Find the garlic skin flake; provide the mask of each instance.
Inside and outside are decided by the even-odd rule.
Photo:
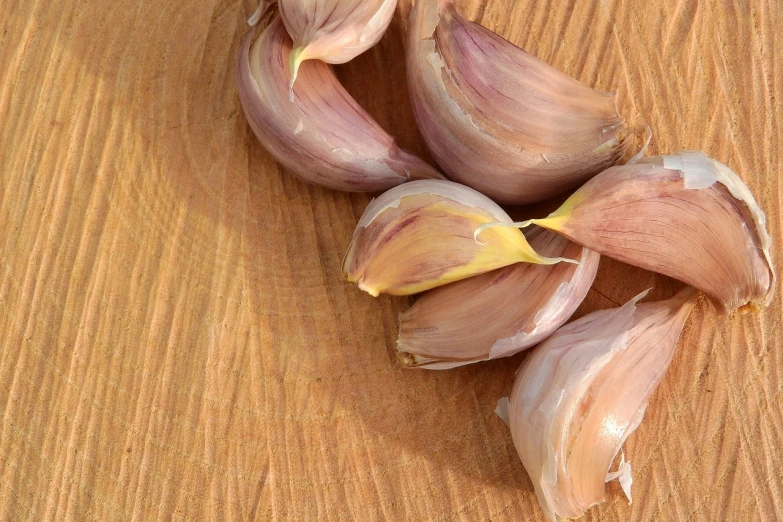
[[[509,399],[508,416],[515,447],[533,483],[539,503],[549,519],[581,517],[589,507],[605,501],[605,482],[617,477],[630,500],[631,474],[623,455],[618,472],[609,472],[612,462],[627,438],[641,423],[650,397],[662,379],[672,360],[681,331],[698,295],[695,289],[689,287],[668,300],[637,305],[644,292],[620,308],[596,311],[564,326],[533,351],[519,370]]]
[[[548,217],[530,222],[562,234],[573,241],[609,257],[681,280],[705,292],[722,314],[739,308],[741,312],[753,311],[769,305],[775,289],[775,274],[770,255],[771,240],[766,228],[766,219],[746,185],[726,166],[700,152],[682,152],[676,155],[645,158],[638,164],[613,167],[596,176],[578,190],[557,210]]]
[[[526,235],[530,245],[536,252],[549,257],[564,257],[576,260],[579,264],[542,265],[526,263],[516,264],[428,291],[418,298],[409,310],[401,314],[399,320],[398,357],[404,366],[431,369],[445,369],[490,359],[509,356],[535,345],[545,339],[567,321],[584,299],[595,278],[600,257],[597,253],[578,245],[550,231],[536,228]]]
[[[597,92],[566,75],[485,28],[466,19],[458,13],[453,0],[417,0],[411,14],[408,33],[407,60],[409,90],[419,129],[435,159],[451,179],[470,186],[501,203],[520,204],[539,201],[569,190],[617,162],[624,154],[629,144],[624,120],[616,110],[615,95]]]
[[[281,16],[287,30],[294,42],[294,48],[290,56],[291,86],[295,83],[301,63],[306,60],[315,59],[334,64],[339,64],[347,62],[376,44],[382,37],[389,25],[396,10],[397,0],[279,0]]]
[[[247,36],[240,49],[237,66],[237,79],[241,105],[254,134],[279,163],[303,180],[332,189],[359,192],[383,191],[412,179],[443,178],[441,174],[420,159],[400,149],[393,140],[341,86],[330,66],[320,61],[308,61],[302,65],[292,101],[288,97],[288,59],[292,43],[278,15],[273,12],[264,28],[260,22]],[[255,32],[261,33],[254,41]]]
[[[343,264],[343,273],[348,281],[358,283],[360,288],[374,296],[384,293],[395,295],[409,295],[519,262],[553,264],[566,259],[541,257],[531,248],[521,231],[511,226],[489,228],[477,235],[477,230],[482,224],[498,222],[512,224],[511,218],[495,203],[485,196],[467,187],[445,180],[422,180],[395,187],[370,203],[357,226]]]

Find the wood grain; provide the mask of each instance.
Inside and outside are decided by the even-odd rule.
[[[254,139],[238,106],[233,63],[252,2],[24,1],[0,3],[0,260],[0,519],[7,520],[513,520],[541,518],[530,483],[514,451],[509,432],[492,411],[498,398],[506,394],[523,356],[446,372],[404,371],[393,362],[397,313],[407,306],[405,299],[371,298],[341,280],[340,263],[355,224],[370,197],[332,192],[303,184],[279,168]],[[783,14],[777,1],[769,1],[474,0],[460,2],[465,13],[590,86],[619,92],[619,108],[634,125],[650,124],[655,132],[651,153],[700,148],[743,174],[767,214],[777,260],[781,259],[783,76]],[[608,502],[590,512],[589,520],[769,520],[783,516],[783,380],[780,287],[772,307],[761,315],[719,317],[702,301],[689,321],[673,365],[625,450],[634,468],[634,504],[629,506],[616,483],[608,485]],[[397,17],[379,46],[337,70],[344,84],[402,145],[427,157],[411,116],[404,74],[403,37],[411,0],[400,0]],[[671,295],[679,283],[604,259],[596,285],[578,314],[619,303],[652,285],[655,298]]]

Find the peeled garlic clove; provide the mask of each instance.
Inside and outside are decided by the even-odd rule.
[[[239,53],[237,74],[241,105],[252,129],[259,140],[278,162],[303,180],[337,190],[374,192],[388,189],[411,179],[443,178],[437,171],[418,158],[400,149],[393,140],[353,99],[340,84],[329,65],[318,61],[309,61],[302,65],[293,103],[288,97],[288,59],[291,43],[279,16],[273,15],[255,42],[252,35],[260,28],[258,24],[245,39]]]
[[[315,59],[334,64],[344,63],[352,59],[376,44],[381,38],[390,24],[397,5],[397,0],[279,0],[280,11],[286,28],[294,43],[294,49],[290,56],[291,84],[295,82],[300,64],[305,60]]]
[[[500,207],[485,196],[465,186],[442,180],[422,180],[405,184],[388,191],[370,203],[357,226],[343,264],[343,272],[348,281],[358,283],[360,288],[374,296],[384,293],[399,295],[412,294],[519,262],[554,264],[564,259],[542,257],[532,249],[522,233],[512,226],[497,226],[478,232],[480,225],[496,222],[512,224],[512,220]]]
[[[680,333],[699,292],[689,287],[669,300],[636,305],[646,291],[619,308],[594,312],[562,327],[530,354],[518,372],[508,403],[508,419],[516,449],[533,483],[539,503],[549,519],[579,517],[592,506],[605,500],[604,483],[618,477],[630,499],[630,464],[622,460],[618,472],[610,473],[610,466],[626,439],[641,424],[649,398],[663,377],[672,359]]]
[[[749,311],[769,304],[774,291],[775,272],[770,257],[771,239],[766,229],[766,219],[750,191],[740,178],[726,166],[700,152],[687,151],[671,156],[650,157],[637,164],[613,167],[595,177],[578,190],[557,210],[548,217],[531,222],[562,234],[576,242],[609,257],[681,280],[707,293],[723,314],[738,309]]]
[[[513,355],[540,342],[564,324],[582,302],[594,280],[599,262],[599,255],[552,232],[537,228],[527,235],[530,246],[541,255],[574,259],[580,264],[543,265],[520,263],[431,290],[420,296],[410,309],[400,315],[398,341],[399,358],[405,366],[433,369],[445,369],[484,360]]]
[[[453,180],[463,183],[502,203],[518,204],[539,201],[577,186],[593,175],[616,163],[627,150],[626,127],[615,106],[615,95],[594,91],[484,28],[467,20],[458,13],[452,0],[417,0],[410,18],[407,55],[409,89],[419,129],[436,161]]]

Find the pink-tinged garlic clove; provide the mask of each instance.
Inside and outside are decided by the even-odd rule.
[[[421,295],[410,309],[400,315],[397,345],[400,361],[407,367],[443,369],[496,358],[509,356],[538,344],[565,323],[583,301],[596,275],[600,255],[574,243],[564,237],[543,229],[536,228],[526,234],[530,246],[541,255],[551,257],[563,257],[576,260],[578,264],[562,263],[551,265],[520,263],[431,290]]]
[[[699,152],[686,151],[675,155],[646,158],[637,164],[613,167],[596,176],[578,190],[557,210],[548,217],[530,222],[562,234],[573,241],[612,258],[678,279],[705,292],[722,314],[738,309],[746,313],[769,305],[775,289],[775,273],[770,254],[771,239],[766,229],[766,218],[746,184],[725,165]]]
[[[610,468],[626,439],[641,423],[650,397],[662,379],[672,360],[682,328],[695,303],[698,292],[690,286],[667,301],[637,304],[646,291],[619,308],[594,312],[562,327],[530,354],[518,372],[510,397],[498,405],[499,414],[506,414],[516,449],[533,483],[539,503],[549,520],[580,517],[591,507],[605,500],[605,482],[618,478],[630,501],[631,495],[631,465],[622,458],[617,472],[611,472]]]
[[[292,43],[278,15],[273,11],[266,20],[257,24],[243,42],[238,57],[237,78],[242,108],[255,135],[278,162],[303,180],[336,190],[367,192],[383,191],[412,179],[443,178],[440,173],[420,159],[400,149],[393,140],[356,102],[340,84],[330,66],[320,61],[307,61],[301,67],[292,102],[289,98],[289,59]]]
[[[517,204],[539,201],[574,188],[599,172],[616,163],[624,154],[628,145],[624,120],[617,112],[614,95],[595,91],[459,14],[452,0],[417,0],[410,17],[407,52],[408,82],[414,112],[422,135],[436,160],[451,179],[467,185],[502,203]]]

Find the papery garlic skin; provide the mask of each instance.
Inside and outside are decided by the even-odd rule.
[[[720,162],[707,156],[702,151],[683,151],[676,155],[661,156],[646,158],[643,162],[661,165],[665,168],[679,171],[684,181],[685,188],[695,190],[711,188],[717,183],[725,188],[737,200],[743,204],[746,210],[743,214],[747,221],[752,221],[755,226],[751,227],[757,235],[758,245],[763,253],[771,277],[770,286],[763,303],[765,307],[770,304],[774,294],[775,272],[771,257],[771,250],[772,240],[766,228],[766,216],[756,201],[751,191],[741,178],[727,166]],[[749,212],[752,219],[748,219],[747,212]]]
[[[576,260],[578,264],[563,263],[552,265],[520,263],[431,290],[421,295],[408,311],[401,313],[399,320],[398,357],[404,366],[431,369],[446,369],[485,360],[513,355],[542,341],[565,323],[583,301],[596,275],[600,257],[597,253],[578,245],[550,231],[537,228],[527,234],[528,243],[539,254],[549,257],[563,257]]]
[[[348,281],[357,283],[361,289],[375,296],[384,293],[395,295],[409,295],[519,262],[554,264],[564,259],[539,256],[530,246],[521,232],[512,226],[490,228],[476,235],[480,226],[487,223],[501,222],[511,224],[512,220],[500,207],[485,196],[465,186],[442,180],[420,180],[396,187],[371,202],[358,224],[343,264],[343,273]]]
[[[771,240],[766,230],[765,217],[746,185],[726,166],[700,152],[683,152],[676,155],[646,158],[638,164],[613,167],[596,176],[578,190],[557,210],[545,219],[531,220],[536,224],[562,234],[574,241],[609,257],[681,280],[705,292],[723,314],[739,309],[744,312],[768,305],[774,292],[775,274],[770,255]]]
[[[277,7],[277,0],[260,0],[258,5],[256,9],[252,14],[247,20],[248,25],[252,27],[258,24],[272,9]]]
[[[628,148],[624,119],[617,113],[614,94],[600,93],[571,78],[488,30],[467,20],[458,13],[452,0],[417,0],[411,14],[408,33],[407,62],[409,90],[419,129],[435,159],[451,179],[467,185],[502,203],[517,204],[539,201],[569,190],[617,162]]]
[[[265,148],[286,168],[305,181],[336,190],[370,192],[383,191],[412,179],[444,177],[423,161],[399,148],[394,141],[355,101],[340,84],[329,65],[318,61],[309,61],[302,65],[298,81],[294,89],[295,99],[290,102],[288,94],[288,57],[292,44],[279,17],[273,14],[265,28],[258,24],[245,39],[238,55],[237,78],[242,108],[254,133]],[[261,30],[260,34],[254,42],[254,32]]]
[[[294,41],[294,47],[289,65],[292,72],[291,84],[295,81],[300,64],[306,60],[315,59],[334,64],[344,63],[352,59],[376,44],[382,37],[389,25],[396,10],[397,0],[279,0],[280,12],[287,31]]]
[[[627,438],[641,423],[650,397],[662,379],[672,360],[682,328],[695,303],[698,292],[689,287],[669,300],[636,305],[646,291],[619,308],[594,312],[563,327],[535,349],[519,369],[508,403],[508,419],[516,449],[533,483],[539,503],[549,519],[579,517],[592,506],[605,500],[605,482],[618,477],[630,499],[630,465],[623,458],[618,472],[610,473],[612,462]]]

